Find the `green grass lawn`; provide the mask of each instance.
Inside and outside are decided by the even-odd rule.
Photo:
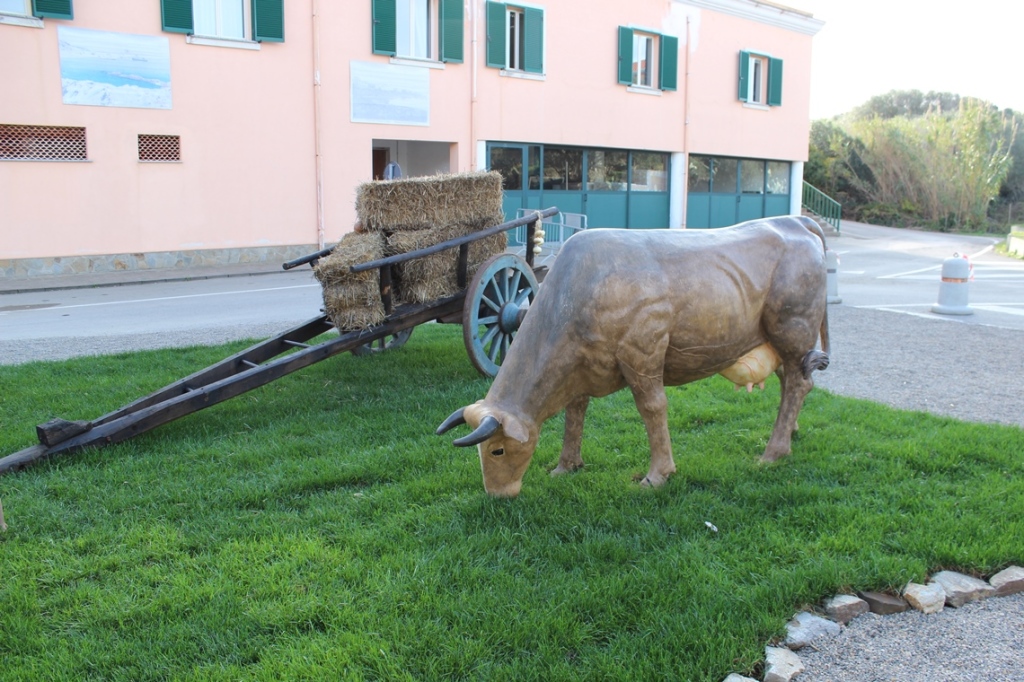
[[[558,418],[548,423],[518,500],[492,500],[484,493],[475,449],[458,449],[432,432],[452,410],[483,397],[488,385],[469,365],[458,326],[420,326],[404,349],[365,359],[345,354],[123,444],[49,461],[0,479],[0,495],[10,529],[0,539],[0,680],[468,679],[507,680],[643,679],[722,680],[728,672],[756,673],[766,645],[797,609],[850,589],[895,589],[943,568],[987,576],[1011,564],[1024,564],[1024,430],[899,411],[814,390],[806,401],[792,456],[771,467],[757,464],[778,409],[777,381],[750,396],[718,378],[668,391],[677,475],[653,492],[630,481],[649,463],[645,431],[627,392],[592,402],[584,439],[584,471],[552,480],[562,432]],[[236,344],[0,368],[0,456],[33,445],[34,425],[55,417],[91,419],[242,348]]]

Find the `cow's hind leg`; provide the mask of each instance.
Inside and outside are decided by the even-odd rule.
[[[565,411],[565,429],[562,450],[557,467],[549,473],[554,476],[578,470],[584,466],[581,454],[581,448],[582,434],[585,414],[590,400],[589,396],[582,396],[569,403]]]
[[[820,351],[810,350],[797,362],[786,361],[779,376],[782,396],[778,415],[769,441],[761,458],[762,462],[772,462],[791,453],[792,433],[797,429],[797,418],[806,396],[814,385],[811,375],[814,370],[824,370],[828,365],[828,355]]]

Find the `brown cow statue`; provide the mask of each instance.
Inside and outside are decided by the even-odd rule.
[[[536,446],[542,423],[565,408],[564,446],[553,476],[583,467],[580,449],[585,414],[590,398],[604,396],[629,386],[646,427],[652,457],[643,485],[660,486],[675,470],[667,421],[666,386],[685,384],[720,373],[749,388],[775,371],[781,381],[781,405],[762,461],[770,462],[790,453],[791,439],[804,398],[812,387],[811,371],[828,367],[828,350],[825,242],[820,226],[806,217],[777,217],[713,230],[586,230],[567,240],[544,282],[485,398],[452,414],[437,430],[438,435],[467,422],[475,431],[453,442],[458,446],[478,445],[485,488],[491,496],[516,497]],[[820,334],[822,350],[815,350]]]

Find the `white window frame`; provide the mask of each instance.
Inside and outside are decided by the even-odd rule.
[[[632,68],[632,87],[654,89],[655,56],[657,52],[655,48],[656,42],[656,35],[634,30],[633,35]]]
[[[252,41],[252,15],[251,2],[244,0],[192,0],[193,6],[193,21],[195,26],[200,12],[197,6],[201,4],[206,5],[212,4],[215,16],[215,27],[213,32],[205,32],[195,31],[195,37],[220,40],[235,41]],[[242,7],[242,35],[229,35],[225,26],[225,5],[229,2],[240,2]]]
[[[766,55],[751,53],[749,58],[747,92],[747,103],[751,105],[767,107],[769,59]]]
[[[32,14],[31,0],[21,0],[21,10],[0,10],[0,24],[23,26],[39,28],[43,28],[43,19]]]
[[[396,50],[395,59],[410,60],[439,61],[440,51],[438,42],[439,4],[436,0],[396,0]],[[425,4],[426,16],[415,17],[417,6],[422,8]],[[417,48],[418,41],[422,49]]]
[[[524,8],[508,6],[506,14],[506,69],[512,71],[523,72],[523,49],[524,38],[523,25],[525,14]]]

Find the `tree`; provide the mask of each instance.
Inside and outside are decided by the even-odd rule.
[[[964,227],[978,228],[986,225],[988,212],[997,196],[1009,201],[1024,199],[1024,141],[1016,136],[1021,117],[1010,110],[1003,112],[986,101],[946,93],[911,91],[894,91],[873,98],[849,114],[829,121],[815,121],[811,127],[809,160],[805,168],[806,179],[843,203],[847,213],[865,220],[879,219],[891,224],[926,223],[943,230]]]
[[[876,117],[886,119],[899,117],[912,118],[923,116],[931,112],[949,112],[956,111],[960,103],[961,96],[951,93],[929,91],[927,94],[917,90],[895,91],[873,97],[865,103],[851,112],[852,119],[868,119]]]
[[[874,183],[870,170],[863,162],[864,145],[860,140],[852,136],[838,123],[819,119],[811,124],[809,158],[804,170],[805,180],[842,203],[864,204],[868,199],[868,191]]]

